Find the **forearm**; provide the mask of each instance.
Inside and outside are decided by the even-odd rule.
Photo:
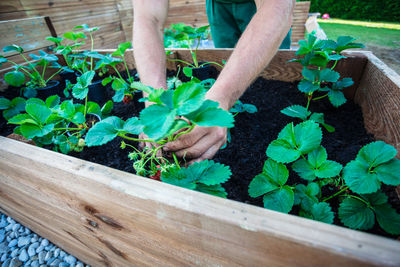
[[[207,98],[214,100],[219,102],[222,108],[229,110],[240,96],[241,96],[251,83],[270,62],[290,28],[292,21],[292,12],[294,1],[290,0],[269,0],[262,3],[257,6],[258,10],[245,30],[232,54],[214,85],[207,94]]]
[[[163,30],[162,28],[164,23],[163,18],[157,18],[153,16],[143,14],[143,8],[139,8],[140,1],[137,1],[137,8],[134,7],[134,14],[133,41],[135,62],[140,78],[141,82],[154,88],[166,88],[166,58],[163,43]],[[164,8],[168,8],[168,1],[162,1],[167,3]],[[159,3],[155,3],[155,5],[159,5]]]

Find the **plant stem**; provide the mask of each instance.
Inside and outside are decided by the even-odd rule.
[[[161,141],[157,141],[159,142],[153,140],[147,139],[140,139],[129,137],[123,134],[121,134],[117,135],[128,140],[132,141],[141,142],[145,142],[156,143],[162,145],[165,143]]]
[[[345,196],[344,194],[344,196],[356,199],[362,202],[368,207],[372,209],[374,208],[369,204],[371,203],[369,203],[363,199],[357,196],[353,195],[346,194]]]
[[[172,155],[175,163],[178,168],[181,169],[180,164],[179,166],[179,162],[175,153],[173,152],[172,151]]]
[[[60,68],[57,72],[52,75],[46,80],[46,85],[48,81],[49,81],[56,75],[63,70],[61,69]]]
[[[335,60],[335,62],[331,69],[332,70],[336,67],[338,60]]]
[[[176,135],[173,139],[174,142],[178,137],[179,137],[184,134],[188,133],[193,130],[193,128],[196,126],[193,124],[187,129],[189,130],[183,131],[181,132]]]
[[[125,56],[123,55],[124,66],[125,66],[127,72],[129,84],[130,83],[132,82],[131,79],[131,78],[128,67],[127,66],[126,59],[125,61]]]
[[[312,99],[312,93],[309,93],[307,98],[307,102],[306,109],[308,111],[310,103],[310,102]]]
[[[52,129],[55,131],[62,130],[72,131],[77,130],[83,130],[80,128],[71,128],[65,127],[67,128],[56,128]]]
[[[87,111],[88,96],[86,94],[85,100],[84,113],[84,117],[86,117]]]
[[[168,59],[168,61],[177,62],[179,62],[185,64],[190,67],[194,68],[195,66],[194,65],[182,60],[178,59]]]
[[[327,94],[325,94],[325,95],[311,99],[314,101],[321,99],[329,95]]]
[[[21,56],[29,65],[38,75],[39,77],[40,75],[40,73],[39,72],[31,62],[29,61],[28,60],[23,54],[24,53],[20,53]],[[32,77],[31,74],[30,77]]]
[[[91,31],[89,31],[89,33],[91,40],[91,52],[93,52],[94,48],[94,43]],[[91,67],[90,69],[92,72],[93,68],[93,57],[91,57]]]
[[[121,75],[115,66],[112,66],[118,75],[121,80],[125,81],[122,77]]]
[[[342,193],[348,189],[347,185],[346,187],[345,187],[339,191],[332,195],[322,200],[322,202],[325,202],[333,198]]]

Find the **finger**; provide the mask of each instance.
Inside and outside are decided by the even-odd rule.
[[[170,151],[177,151],[190,147],[197,142],[207,134],[207,132],[204,128],[198,127],[193,130],[189,133],[183,135],[179,137],[178,138],[177,140],[170,142],[165,145],[163,149],[165,152]]]
[[[183,158],[190,158],[192,159],[197,158],[204,154],[209,148],[213,146],[220,140],[216,140],[214,136],[210,135],[205,135],[193,145],[193,146],[182,149],[175,152],[176,156]]]
[[[191,160],[191,161],[188,162],[188,165],[190,165],[196,162],[199,162],[208,159],[212,159],[219,150],[221,146],[219,145],[215,145],[211,147],[204,153],[199,157]]]

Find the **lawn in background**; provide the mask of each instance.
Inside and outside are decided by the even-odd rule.
[[[364,43],[366,46],[370,45],[377,46],[381,46],[389,48],[396,48],[400,49],[400,24],[390,23],[382,23],[370,22],[356,21],[336,19],[325,20],[319,19],[318,22],[327,35],[331,39],[337,39],[338,36],[344,35],[348,35],[356,38],[358,42]]]
[[[365,46],[364,50],[372,51],[376,56],[382,60],[391,68],[400,74],[400,23],[385,23],[369,22],[335,19],[323,20],[318,18],[318,23],[328,36],[327,38],[336,40],[338,36],[351,36],[357,39],[355,42],[363,43]]]

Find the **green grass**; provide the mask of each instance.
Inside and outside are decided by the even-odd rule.
[[[377,46],[381,46],[391,48],[400,48],[400,24],[390,23],[378,23],[370,22],[354,21],[333,19],[331,20],[318,20],[320,25],[330,39],[337,39],[338,36],[348,35],[357,38],[357,42],[363,43],[367,46],[370,45]]]

